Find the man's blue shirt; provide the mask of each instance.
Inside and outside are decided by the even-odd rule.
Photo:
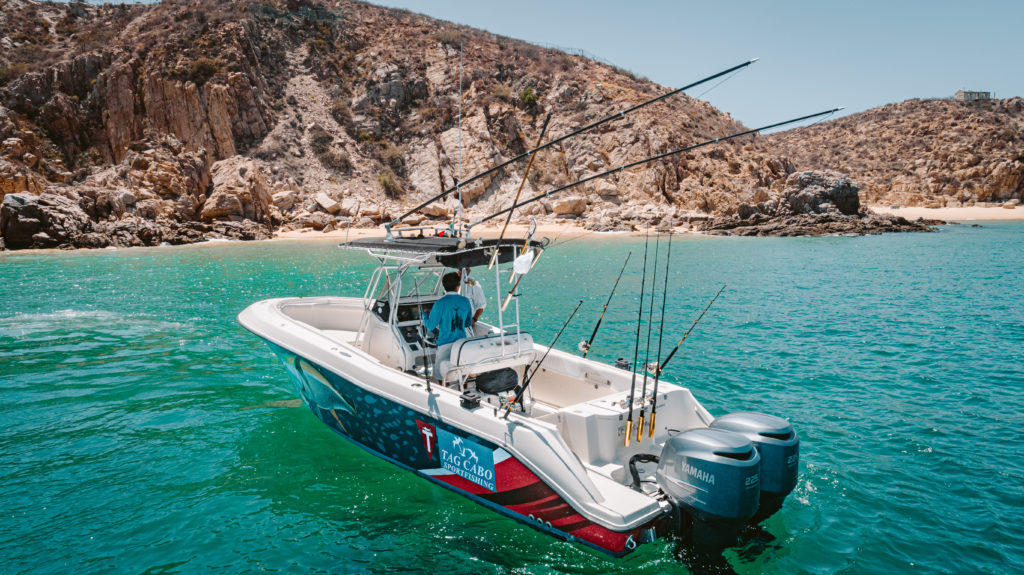
[[[472,306],[468,298],[453,292],[449,292],[435,302],[424,324],[428,332],[438,328],[437,346],[442,346],[466,337],[466,329],[471,327],[473,313]]]

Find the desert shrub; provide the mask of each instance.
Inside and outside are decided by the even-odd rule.
[[[563,71],[567,71],[573,68],[575,64],[573,58],[569,55],[564,53],[558,52],[555,57],[556,63],[559,68]]]
[[[0,85],[4,85],[4,84],[23,75],[29,71],[29,66],[22,62],[13,62],[6,66],[0,65]]]
[[[382,142],[382,147],[379,154],[380,161],[396,174],[403,175],[405,170],[405,150],[400,146],[396,146],[386,142]]]
[[[523,42],[519,42],[516,47],[516,51],[519,56],[529,60],[536,60],[540,53],[540,49],[536,46]]]
[[[404,191],[398,182],[395,174],[390,169],[386,168],[378,176],[377,180],[383,189],[387,197],[393,199],[400,197],[404,192]]]
[[[552,58],[545,56],[535,63],[537,73],[543,76],[550,76],[554,74],[558,71],[558,66]]]
[[[538,96],[531,86],[528,86],[519,93],[519,98],[524,108],[528,110],[534,108],[538,101]]]
[[[320,126],[316,124],[310,131],[310,146],[314,153],[318,156],[325,154],[329,151],[333,138],[330,133]]]
[[[494,85],[491,90],[491,94],[495,99],[506,102],[511,102],[513,99],[513,94],[512,90],[508,85],[499,83]]]
[[[331,111],[330,112],[332,116],[338,124],[347,129],[352,125],[352,114],[347,101],[343,98],[335,98],[332,103]]]
[[[221,65],[219,61],[208,58],[202,57],[194,61],[190,66],[187,72],[186,79],[193,82],[198,87],[200,87],[220,70]]]
[[[435,39],[442,44],[453,46],[459,46],[465,39],[465,34],[459,30],[444,30],[437,32],[434,36]]]
[[[349,173],[352,168],[351,160],[348,154],[343,150],[336,150],[332,149],[318,156],[322,164],[326,167],[341,173]]]
[[[107,28],[94,28],[80,33],[77,39],[79,50],[86,51],[105,48],[115,39],[117,33],[117,29]]]
[[[352,163],[348,154],[343,150],[339,150],[332,146],[333,142],[333,136],[325,129],[322,126],[316,125],[310,131],[310,147],[314,154],[325,167],[342,173],[347,173],[351,171],[352,167]]]

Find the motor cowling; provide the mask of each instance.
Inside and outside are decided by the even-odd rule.
[[[755,412],[735,412],[715,419],[708,427],[715,429],[729,431],[740,435],[752,443],[760,455],[760,508],[753,521],[759,522],[781,508],[782,501],[796,486],[798,477],[799,449],[799,437],[789,422],[779,417]]]
[[[716,429],[694,429],[679,434],[667,441],[662,451],[656,477],[659,485],[676,506],[692,511],[699,517],[722,521],[745,521],[755,514],[759,501],[759,467],[760,457],[750,441],[738,434]]]

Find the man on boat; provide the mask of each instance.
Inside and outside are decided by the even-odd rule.
[[[460,285],[460,275],[456,272],[449,272],[442,277],[442,284],[446,291],[445,295],[434,303],[430,312],[424,323],[424,327],[429,331],[439,330],[436,341],[437,349],[434,366],[434,378],[441,381],[444,375],[440,372],[441,361],[449,360],[453,344],[458,340],[467,337],[467,329],[471,329],[473,322],[473,307],[468,298],[458,293]]]
[[[459,271],[461,279],[461,286],[459,293],[469,299],[473,310],[473,325],[477,322],[486,307],[486,298],[482,287],[475,278],[470,277],[470,268],[463,268]]]

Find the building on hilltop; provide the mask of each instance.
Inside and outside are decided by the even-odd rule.
[[[965,101],[988,100],[992,98],[991,92],[983,91],[976,91],[958,90],[953,98],[958,101]]]

